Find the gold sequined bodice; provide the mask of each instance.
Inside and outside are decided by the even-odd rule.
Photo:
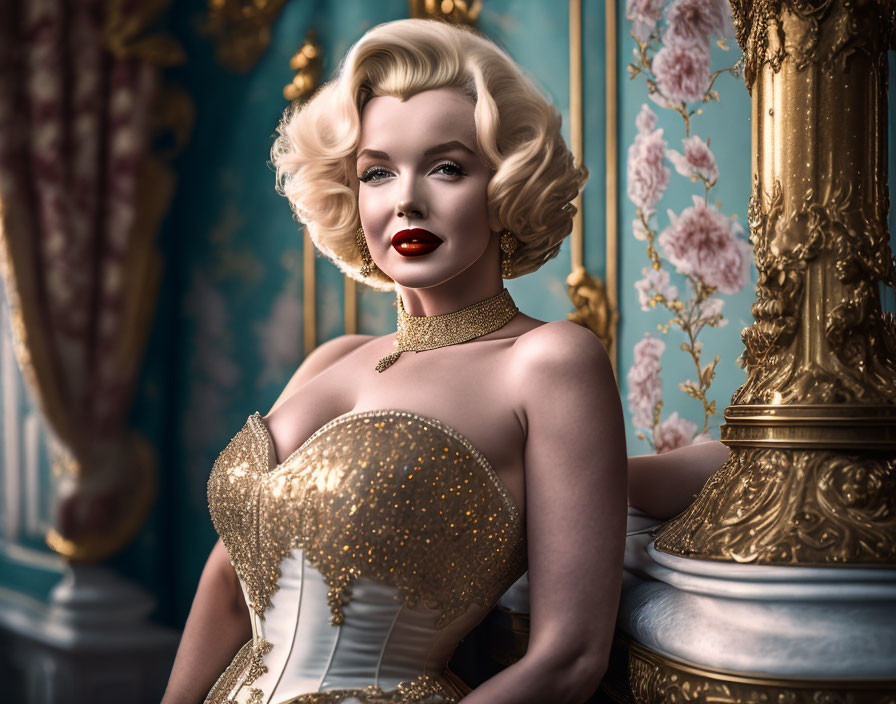
[[[342,625],[354,582],[363,579],[393,588],[404,607],[434,610],[434,627],[442,629],[474,605],[489,609],[525,569],[524,525],[518,509],[486,459],[461,435],[440,421],[403,411],[381,410],[344,415],[323,426],[279,465],[272,462],[272,442],[259,414],[254,414],[217,459],[208,482],[209,507],[213,523],[229,553],[252,611],[263,619],[281,576],[282,563],[297,547],[326,583],[331,625]],[[271,644],[255,643],[257,670]]]

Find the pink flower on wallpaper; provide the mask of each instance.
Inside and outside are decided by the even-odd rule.
[[[673,150],[666,150],[666,156],[673,165],[678,173],[688,178],[698,177],[703,179],[712,187],[719,175],[718,169],[714,155],[707,144],[697,134],[683,139],[684,152],[683,154]]]
[[[633,424],[638,427],[649,428],[653,426],[653,415],[655,407],[662,399],[662,389],[660,377],[661,366],[660,361],[665,348],[665,342],[646,333],[644,338],[634,346],[634,362],[627,375],[628,389],[627,399],[633,418]]]
[[[652,68],[659,91],[667,100],[684,103],[702,101],[711,81],[709,66],[710,58],[708,47],[696,45],[683,46],[669,45],[659,50],[653,59]]]
[[[632,220],[633,234],[636,239],[646,241],[648,232],[641,220],[637,218]],[[655,211],[651,210],[645,210],[645,218],[649,219],[653,215]]]
[[[713,207],[706,205],[701,197],[694,195],[693,200],[694,204],[677,216],[671,210],[667,211],[671,224],[659,236],[659,244],[663,249],[667,259],[674,265],[679,273],[692,275],[722,292],[731,294],[740,291],[745,284],[745,256],[750,247],[736,237],[736,231],[743,231],[739,224]]]
[[[635,205],[643,210],[653,209],[660,199],[668,185],[670,172],[664,164],[664,157],[666,145],[661,128],[646,132],[646,126],[652,122],[643,109],[638,119],[640,126],[645,126],[645,131],[639,131],[628,151],[627,174],[628,178],[627,191],[629,197]]]
[[[643,103],[635,122],[637,130],[641,134],[647,134],[652,132],[655,130],[657,122],[657,116],[646,103]]]
[[[712,439],[708,432],[694,436],[698,425],[679,416],[677,412],[672,412],[669,417],[658,425],[655,435],[656,453],[661,453],[677,449],[682,447],[707,441]]]
[[[637,281],[634,285],[638,293],[639,302],[643,311],[647,311],[651,309],[649,304],[651,297],[654,293],[661,295],[670,300],[678,298],[678,290],[674,285],[670,285],[670,274],[664,269],[657,270],[651,266],[642,268],[641,272],[644,279]]]
[[[687,46],[698,45],[707,45],[709,37],[722,37],[727,35],[727,22],[730,12],[727,0],[675,0],[665,8],[666,27],[662,36],[662,42],[667,45]]]
[[[633,22],[632,32],[640,41],[645,42],[649,37],[663,13],[664,0],[627,0],[626,7],[626,18]]]
[[[722,310],[724,306],[724,300],[717,298],[708,298],[698,307],[697,314],[697,320],[698,324],[712,324],[720,328],[725,326],[729,322],[722,315]]]

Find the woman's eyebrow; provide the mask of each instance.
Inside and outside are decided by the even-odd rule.
[[[358,154],[359,160],[361,157],[368,156],[374,159],[391,160],[388,154],[384,152],[370,149],[363,149]]]
[[[467,153],[473,155],[474,153],[471,149],[461,142],[457,140],[448,141],[431,147],[424,151],[424,156],[427,157],[436,154],[456,149]],[[375,159],[390,160],[389,156],[386,152],[370,149],[363,149],[358,154],[359,159],[366,156]]]
[[[447,142],[431,147],[424,152],[424,156],[429,156],[433,154],[457,149],[468,153],[472,155],[474,152],[464,144],[462,142],[455,140]]]

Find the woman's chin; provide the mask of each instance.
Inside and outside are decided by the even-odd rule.
[[[463,269],[446,270],[445,266],[439,266],[432,262],[421,262],[405,263],[392,267],[385,273],[392,278],[396,285],[406,288],[422,289],[429,288],[445,283],[461,273]]]

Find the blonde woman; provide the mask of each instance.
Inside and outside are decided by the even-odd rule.
[[[627,461],[619,395],[606,353],[594,334],[569,322],[542,322],[519,312],[501,281],[531,272],[555,255],[571,228],[574,198],[587,178],[561,139],[559,114],[500,48],[472,31],[437,22],[408,20],[374,27],[349,51],[339,74],[302,108],[288,110],[271,153],[280,189],[320,250],[351,278],[397,294],[398,330],[383,337],[352,335],[331,340],[306,358],[267,416],[253,415],[216,462],[209,481],[209,508],[220,537],[203,574],[164,700],[165,704],[230,703],[376,702],[498,704],[583,702],[596,690],[606,666],[620,590],[626,509]],[[445,667],[455,647],[527,568],[530,582],[531,638],[526,657],[471,691]]]

